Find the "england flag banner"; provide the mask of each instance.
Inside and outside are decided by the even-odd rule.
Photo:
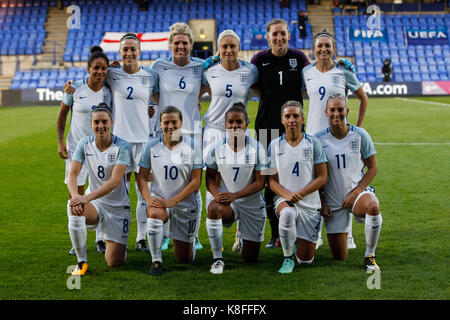
[[[427,30],[421,29],[407,29],[406,32],[407,41],[408,45],[445,45],[449,43],[448,38],[448,33],[446,29],[431,29]]]
[[[168,50],[169,46],[168,40],[170,32],[160,32],[156,33],[136,33],[137,37],[141,40],[141,51],[149,51]],[[121,37],[126,33],[124,32],[106,32],[100,44],[105,52],[115,52],[119,51]]]

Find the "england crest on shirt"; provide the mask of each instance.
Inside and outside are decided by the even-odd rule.
[[[115,163],[116,161],[116,155],[115,153],[112,153],[108,154],[108,162],[111,163]]]
[[[148,87],[149,85],[149,81],[148,77],[140,77],[140,82],[144,87]]]
[[[201,72],[201,67],[195,67],[192,69],[194,77],[196,78],[200,78]]]
[[[304,159],[307,160],[312,160],[312,149],[309,147],[307,147],[302,149]]]
[[[341,88],[345,88],[345,80],[343,76],[339,75],[332,75],[332,82],[335,87]]]
[[[292,69],[291,70],[291,71],[296,70],[297,64],[297,59],[295,58],[291,58],[290,60],[289,58],[289,63]]]
[[[246,74],[241,74],[240,76],[240,80],[241,84],[246,84],[248,80],[248,78]]]
[[[357,139],[351,139],[349,142],[349,147],[352,153],[358,153],[360,151],[359,144],[359,140]]]

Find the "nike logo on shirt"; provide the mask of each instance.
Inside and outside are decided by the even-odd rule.
[[[80,96],[79,99],[83,99],[88,97],[87,96]]]
[[[153,155],[153,158],[158,158],[162,156],[157,155]]]
[[[270,64],[271,63],[262,63],[262,66],[266,66]]]

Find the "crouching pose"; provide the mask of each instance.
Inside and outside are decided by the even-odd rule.
[[[274,199],[277,214],[279,218],[279,234],[284,256],[283,264],[279,271],[281,273],[291,273],[295,265],[294,251],[296,240],[297,244],[296,256],[299,263],[311,264],[313,260],[321,219],[320,210],[321,206],[319,190],[327,180],[327,161],[320,142],[317,138],[305,134],[303,129],[304,121],[302,106],[298,101],[288,101],[282,106],[281,121],[285,128],[285,134],[279,138],[273,140],[269,146],[270,168],[275,171],[269,177],[269,187],[277,195]]]
[[[369,185],[377,173],[376,151],[369,135],[364,129],[346,124],[346,118],[349,112],[345,96],[336,94],[329,97],[326,107],[326,114],[329,120],[329,128],[316,134],[323,146],[328,162],[328,174],[329,178],[323,189],[322,198],[322,214],[324,218],[330,250],[334,259],[343,260],[347,259],[347,240],[349,213],[352,212],[359,223],[365,221],[365,234],[366,240],[365,265],[367,269],[379,269],[375,259],[375,252],[382,224],[382,218],[379,207],[379,202],[374,192],[374,188]],[[368,170],[364,173],[365,166]]]
[[[248,124],[248,117],[243,103],[236,103],[225,113],[225,126],[227,133],[226,138],[212,145],[206,160],[207,171],[206,176],[206,184],[214,199],[208,206],[206,223],[207,231],[210,241],[214,261],[209,272],[216,274],[223,273],[224,264],[222,253],[223,226],[230,227],[234,221],[239,221],[240,245],[242,255],[244,262],[255,262],[258,258],[261,244],[264,239],[265,215],[265,202],[261,192],[265,183],[265,177],[261,172],[268,167],[264,147],[258,142],[245,134]]]
[[[161,137],[149,141],[144,150],[139,165],[139,172],[138,185],[147,205],[147,233],[152,261],[152,265],[149,274],[159,276],[163,274],[162,259],[163,224],[170,220],[169,237],[173,240],[175,257],[178,263],[188,263],[193,261],[195,256],[195,246],[193,245],[196,233],[196,228],[200,218],[197,211],[198,207],[195,192],[201,185],[202,160],[200,148],[195,148],[193,139],[181,135],[182,119],[182,113],[177,107],[169,106],[163,109],[160,114],[160,123],[163,133]],[[152,171],[152,182],[150,190],[146,180]]]
[[[71,209],[68,226],[70,236],[78,261],[78,265],[71,275],[84,275],[88,268],[86,250],[86,227],[95,230],[99,224],[102,237],[106,242],[105,260],[109,266],[114,267],[124,264],[126,260],[126,248],[131,217],[129,197],[125,177],[127,167],[130,163],[131,153],[130,143],[110,133],[113,122],[110,109],[105,103],[101,103],[97,106],[94,106],[91,113],[91,126],[95,135],[82,138],[77,145],[71,164],[68,181],[68,188],[71,198],[70,205]],[[78,193],[77,179],[83,165],[87,167],[89,179],[89,186],[85,196]]]

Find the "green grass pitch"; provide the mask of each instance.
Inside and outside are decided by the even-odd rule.
[[[224,231],[224,258],[226,264],[224,274],[220,276],[209,274],[212,257],[206,231],[204,210],[199,235],[204,248],[198,252],[193,265],[177,265],[173,256],[173,247],[162,253],[166,272],[159,278],[149,277],[150,255],[136,252],[134,248],[136,235],[134,182],[131,186],[132,218],[127,265],[117,269],[108,268],[102,255],[95,252],[94,243],[95,232],[88,231],[88,244],[89,273],[80,280],[80,290],[67,288],[67,268],[76,263],[76,259],[67,253],[71,246],[68,233],[66,212],[67,190],[64,184],[64,161],[58,158],[55,127],[58,107],[0,107],[0,299],[168,299],[212,300],[267,299],[298,300],[305,299],[449,299],[449,234],[450,203],[449,199],[450,145],[450,97],[434,98],[369,98],[369,107],[364,124],[376,144],[379,172],[373,183],[380,201],[383,218],[383,225],[377,251],[377,261],[381,268],[380,289],[369,289],[366,284],[370,276],[363,267],[365,245],[363,225],[354,223],[354,236],[358,248],[350,251],[347,261],[332,261],[325,236],[323,246],[318,250],[313,265],[305,267],[297,265],[292,275],[281,275],[277,272],[282,260],[282,249],[261,249],[259,263],[243,264],[240,256],[230,253],[236,226]],[[354,123],[357,113],[357,100],[350,99],[350,121]],[[248,107],[251,121],[255,119],[257,102],[250,102]],[[267,224],[264,245],[271,236]],[[208,104],[203,104],[204,112]]]

